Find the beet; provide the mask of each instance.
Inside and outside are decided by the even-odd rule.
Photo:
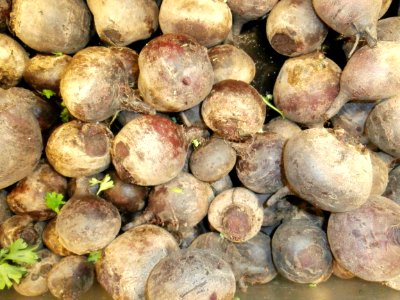
[[[0,190],[0,225],[5,221],[12,216],[12,212],[10,210],[6,200],[7,196],[7,192],[4,190]]]
[[[278,227],[272,239],[272,252],[273,260],[279,274],[292,281],[299,283],[317,283],[325,281],[329,278],[332,272],[332,255],[330,251],[327,238],[324,231],[307,220],[292,220]]]
[[[61,243],[59,239],[59,236],[56,230],[56,218],[50,220],[46,225],[43,232],[42,238],[45,245],[51,252],[56,254],[60,256],[66,256],[73,255],[73,253],[65,248]]]
[[[301,132],[301,128],[295,123],[287,119],[282,118],[280,117],[276,117],[271,120],[266,124],[262,127],[264,131],[272,132],[278,134],[284,138],[286,140],[300,132]]]
[[[237,141],[253,134],[261,130],[266,116],[266,108],[260,95],[255,88],[244,82],[235,80],[225,80],[215,84],[209,95],[203,102],[201,112],[203,119],[207,126],[217,134],[229,140]]]
[[[389,178],[388,172],[389,174],[390,168],[389,163],[382,158],[376,153],[371,151],[370,155],[371,159],[373,175],[373,181],[372,188],[370,194],[373,195],[382,195],[384,192],[387,186],[389,180],[388,176]]]
[[[0,224],[0,247],[4,248],[9,246],[18,239],[21,238],[29,245],[35,245],[40,249],[42,246],[42,242],[41,238],[45,223],[43,222],[36,222],[30,217],[26,215],[14,215],[9,218]]]
[[[337,64],[328,58],[322,52],[316,52],[309,54],[287,59],[280,70],[274,86],[273,94],[275,104],[289,120],[309,126],[316,126],[324,122],[325,113],[334,101],[339,92],[339,83],[341,70]]]
[[[109,1],[89,0],[87,3],[94,17],[94,22],[97,33],[102,41],[110,45],[125,46],[139,40],[149,38],[153,32],[158,28],[158,7],[154,0],[140,0],[132,1],[128,0],[115,2],[116,1]]]
[[[233,187],[233,184],[231,179],[229,175],[227,175],[225,176],[219,180],[215,181],[211,183],[210,184],[213,190],[215,196],[226,190],[227,190]]]
[[[313,8],[311,0],[281,0],[274,6],[267,19],[266,31],[268,40],[274,50],[283,55],[291,57],[309,53],[319,49],[327,36],[328,29],[317,16]]]
[[[140,92],[143,96],[143,100],[159,111],[164,112],[179,112],[190,108],[200,103],[210,93],[214,79],[212,66],[205,47],[201,46],[195,39],[187,35],[179,34],[165,34],[151,40],[141,51],[139,55],[139,67],[140,71],[138,85]]]
[[[345,268],[358,277],[370,281],[386,281],[400,275],[400,257],[398,231],[398,226],[400,219],[400,206],[389,199],[384,197],[375,195],[370,197],[366,203],[357,209],[348,212],[331,214],[328,225],[327,233],[332,252],[338,262]]]
[[[387,187],[383,195],[384,196],[392,200],[398,204],[400,204],[400,166],[398,166],[392,170],[389,174],[389,179]]]
[[[113,54],[117,56],[122,63],[124,69],[128,76],[128,84],[131,88],[136,87],[137,87],[137,83],[139,75],[139,66],[138,62],[139,56],[136,51],[130,48],[126,47],[109,47],[109,48],[113,53]]]
[[[400,33],[398,29],[400,26],[400,16],[378,20],[378,24],[377,31],[378,40],[383,41],[395,41],[400,42]]]
[[[11,0],[0,0],[0,32],[5,32],[7,29],[7,24],[9,20],[9,16],[11,9]]]
[[[207,251],[198,249],[191,249],[184,251],[177,251],[160,260],[150,273],[146,285],[145,295],[147,300],[168,299],[180,299],[184,300],[195,299],[203,300],[214,299],[229,300],[233,298],[236,290],[235,277],[228,263],[221,258]]]
[[[353,274],[347,270],[341,265],[336,261],[338,260],[333,259],[333,274],[337,277],[341,278],[342,279],[349,279],[354,278],[354,274]]]

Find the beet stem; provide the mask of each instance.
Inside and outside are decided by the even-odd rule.
[[[338,113],[343,106],[350,100],[349,97],[348,93],[342,89],[340,89],[339,93],[327,111],[326,111],[324,115],[324,119],[327,120],[331,118]]]
[[[269,198],[268,198],[264,204],[265,207],[270,207],[277,203],[277,202],[281,200],[285,197],[289,195],[294,195],[294,193],[290,190],[288,186],[285,186],[280,189],[274,194]]]
[[[120,102],[121,108],[124,110],[132,111],[145,114],[149,114],[153,115],[156,114],[156,110],[148,104],[142,101],[142,100],[138,91],[139,90],[130,90],[130,92],[129,93],[124,95]]]
[[[141,225],[151,223],[154,217],[154,214],[150,211],[145,211],[140,215],[134,218],[134,220],[126,224],[122,229],[124,232],[129,230],[130,229]]]
[[[360,35],[358,32],[356,35],[356,40],[351,50],[348,55],[348,59],[352,56],[355,51],[356,50],[360,40]]]

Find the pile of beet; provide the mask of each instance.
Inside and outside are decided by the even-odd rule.
[[[161,299],[232,300],[238,288],[245,292],[249,285],[267,284],[278,275],[297,283],[314,285],[328,280],[333,274],[343,279],[357,277],[400,290],[400,7],[399,0],[262,0],[114,0],[60,0],[0,0],[0,292],[6,286],[27,297],[39,296],[48,292],[58,299],[83,299],[96,280],[113,299]],[[4,258],[22,238],[27,250],[19,249],[21,257],[32,250],[36,263],[25,261],[16,272],[18,258],[6,266]]]

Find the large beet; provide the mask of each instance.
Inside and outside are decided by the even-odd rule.
[[[377,29],[378,35],[378,40],[385,41],[395,41],[400,42],[400,30],[399,32],[400,24],[400,16],[396,16],[398,17],[393,17],[379,20]]]
[[[392,279],[400,274],[399,228],[400,218],[400,206],[389,199],[381,196],[372,196],[366,203],[359,208],[348,212],[331,214],[328,225],[327,233],[332,252],[338,262],[349,271],[356,276],[369,281],[383,281]]]

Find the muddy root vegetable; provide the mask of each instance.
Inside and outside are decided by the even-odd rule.
[[[117,238],[103,250],[102,258],[96,265],[97,280],[108,293],[115,299],[144,299],[146,281],[150,272],[158,262],[172,252],[179,250],[178,244],[171,234],[160,227],[153,225],[143,225],[134,228],[122,234]]]
[[[0,247],[8,247],[15,241],[21,237],[27,244],[32,245],[38,245],[38,248],[40,248],[42,244],[41,238],[44,227],[44,222],[36,222],[30,217],[26,215],[14,215],[5,221],[0,225]]]
[[[224,80],[229,79],[240,80],[250,84],[250,82],[254,79],[256,71],[255,64],[252,58],[243,50],[232,45],[225,44],[223,45],[218,45],[208,50],[208,54],[210,58],[213,67],[214,75],[214,83]]]
[[[59,239],[59,236],[56,230],[56,218],[54,218],[47,223],[43,231],[42,239],[46,247],[54,253],[60,256],[66,256],[73,255],[73,253],[65,248],[61,243]]]
[[[370,47],[376,46],[377,40],[377,23],[382,5],[382,0],[373,0],[351,1],[342,0],[338,1],[326,0],[312,0],[313,6],[318,16],[331,28],[343,35],[347,37],[355,36],[358,39],[365,39]]]
[[[222,1],[196,0],[164,0],[160,8],[159,21],[160,27],[163,33],[181,33],[191,35],[201,44],[207,47],[211,47],[224,41],[228,35],[232,26],[232,14],[226,2]]]
[[[28,64],[29,58],[27,53],[23,47],[16,41],[10,37],[4,34],[0,34],[0,87],[6,89],[15,86],[19,83]]]
[[[71,114],[78,119],[90,122],[97,122],[102,121],[112,116],[119,110],[131,110],[144,113],[155,113],[154,109],[140,100],[136,92],[129,87],[130,73],[125,71],[125,67],[123,63],[112,49],[98,46],[96,47],[88,47],[75,54],[66,69],[61,79],[60,86],[60,90],[63,101]]]
[[[70,54],[76,52],[86,46],[90,38],[90,31],[91,15],[85,1],[79,0],[65,0],[57,2],[49,2],[45,0],[13,0],[12,10],[10,16],[10,26],[15,35],[31,48],[37,51],[46,53],[59,52]]]
[[[139,75],[139,69],[138,60],[139,56],[136,51],[127,47],[110,47],[110,48],[115,55],[119,58],[123,65],[124,69],[128,75],[128,83],[131,88],[135,87],[136,89]]]
[[[274,86],[273,94],[275,104],[289,120],[310,126],[317,126],[324,122],[325,113],[332,104],[339,92],[339,85],[341,70],[337,64],[328,58],[323,53],[315,52],[310,54],[304,55],[286,60],[279,73]]]
[[[4,32],[6,31],[8,26],[9,16],[11,9],[11,0],[0,0],[0,32]]]
[[[268,40],[274,50],[283,55],[292,57],[313,52],[319,49],[327,36],[328,30],[326,26],[317,16],[313,8],[311,0],[282,0],[275,5],[269,15],[267,20],[266,31]]]
[[[227,175],[222,178],[221,179],[211,183],[210,184],[213,190],[215,196],[226,190],[227,190],[233,187],[233,184],[231,179],[229,175]]]
[[[389,181],[389,174],[390,168],[389,164],[376,153],[375,152],[371,152],[371,156],[370,154],[371,159],[373,175],[373,181],[372,188],[370,194],[373,195],[381,195],[384,193]]]
[[[207,251],[198,249],[188,249],[190,250],[175,252],[160,260],[151,272],[146,283],[146,299],[151,300],[161,299],[182,300],[196,299],[200,300],[217,299],[225,300],[232,299],[236,290],[235,278],[231,268],[228,263],[221,258]]]
[[[357,209],[348,212],[331,214],[329,219],[327,233],[332,252],[336,260],[345,268],[358,277],[368,281],[386,281],[400,275],[400,268],[399,235],[400,213],[400,206],[389,199],[381,196],[371,196],[367,202]]]
[[[244,188],[239,187],[227,190],[221,193],[211,202],[208,213],[208,221],[213,228],[218,231],[227,239],[233,242],[244,242],[255,236],[260,230],[263,219],[263,210],[254,193]]]
[[[249,136],[261,130],[266,116],[266,107],[260,95],[255,88],[244,82],[235,80],[224,80],[214,85],[213,89],[203,103],[201,112],[203,119],[207,126],[217,134],[229,140],[237,141]]]
[[[53,131],[48,141],[45,149],[48,161],[57,172],[67,177],[76,177],[93,175],[104,170],[109,166],[111,160],[110,149],[111,151],[112,134],[110,130],[104,125],[100,123],[84,123],[76,120],[62,124]]]
[[[365,46],[355,52],[346,65],[342,72],[340,80],[340,92],[325,115],[326,119],[330,118],[338,112],[344,104],[351,100],[368,101],[376,101],[393,97],[400,93],[400,73],[394,70],[400,69],[400,58],[398,54],[400,51],[400,42],[380,41],[376,47],[372,48]],[[370,75],[375,74],[376,76]]]
[[[365,126],[365,130],[368,137],[371,142],[387,153],[396,158],[400,158],[400,95],[379,103],[373,108],[366,121]]]
[[[386,189],[382,196],[384,196],[392,200],[398,204],[400,204],[400,166],[398,166],[392,170],[389,174],[389,181]]]
[[[301,131],[301,128],[295,123],[287,119],[284,119],[280,117],[276,117],[263,126],[263,130],[266,131],[275,133],[280,135],[286,140],[295,135]]]
[[[347,270],[341,265],[336,261],[338,260],[333,259],[333,274],[337,277],[341,278],[342,279],[349,279],[354,278],[354,274],[353,274]]]
[[[18,105],[13,98],[12,92],[6,90],[0,89],[0,132],[3,132],[0,138],[0,163],[1,167],[0,172],[0,189],[7,187],[30,174],[39,162],[43,147],[41,131],[38,123],[33,114],[29,112],[28,108],[23,105]]]
[[[87,3],[94,17],[94,22],[97,33],[102,41],[110,45],[125,46],[139,40],[149,38],[153,32],[158,28],[158,8],[156,2],[152,0],[133,0],[117,1],[109,0],[105,1],[89,0]]]
[[[53,296],[59,299],[78,299],[92,287],[95,277],[93,264],[87,261],[86,256],[76,256],[72,255],[61,259],[49,272],[47,281],[49,290]]]
[[[292,281],[299,283],[317,283],[325,281],[329,278],[332,273],[332,255],[330,251],[328,241],[325,232],[320,228],[311,223],[307,220],[294,220],[282,224],[276,231],[272,239],[272,252],[273,260],[279,274]]]
[[[208,56],[206,48],[202,46],[194,39],[188,35],[180,34],[165,34],[151,40],[141,51],[139,55],[139,72],[138,86],[144,101],[154,107],[157,111],[166,112],[179,112],[190,108],[200,103],[210,92],[214,81],[212,65]],[[212,3],[221,3],[219,2],[209,2]]]
[[[247,291],[247,285],[264,284],[269,282],[275,278],[277,273],[272,261],[271,246],[271,239],[266,235],[262,233],[258,233],[256,236],[244,243],[233,243],[221,237],[218,233],[208,232],[197,237],[190,246],[190,249],[201,249],[206,250],[216,255],[226,261],[231,267],[235,275],[235,277],[238,287],[243,291]]]
[[[378,23],[377,32],[378,36],[378,40],[383,41],[395,41],[400,42],[400,31],[398,30],[400,27],[400,16],[396,16],[398,17],[393,17],[379,20]]]

